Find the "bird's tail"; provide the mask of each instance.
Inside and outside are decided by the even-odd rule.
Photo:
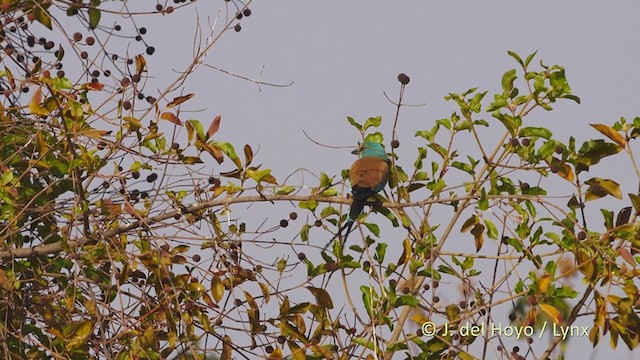
[[[339,230],[329,241],[324,247],[322,251],[326,251],[328,248],[339,235],[346,229],[346,230],[343,243],[346,243],[348,236],[352,229],[354,222],[352,219],[349,219]]]
[[[349,214],[349,219],[355,221],[360,215],[363,210],[367,200],[371,196],[375,195],[375,191],[367,188],[362,188],[355,185],[352,190],[353,201],[351,207]]]

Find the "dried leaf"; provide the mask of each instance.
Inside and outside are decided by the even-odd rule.
[[[136,73],[139,75],[146,70],[146,61],[143,55],[136,55],[135,60],[136,69]]]
[[[179,126],[183,125],[182,121],[174,114],[169,112],[163,112],[160,116],[161,119],[166,120]]]
[[[167,106],[168,108],[172,108],[177,106],[187,101],[192,98],[196,94],[192,93],[187,95],[177,97],[172,100]]]
[[[207,140],[211,138],[219,129],[221,118],[220,114],[219,116],[218,114],[214,119],[209,128],[207,132]]]

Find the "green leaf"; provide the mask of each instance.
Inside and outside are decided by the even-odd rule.
[[[486,227],[488,237],[494,240],[498,238],[498,231],[496,225],[489,219],[483,219],[483,221]]]
[[[512,51],[507,51],[508,55],[509,55],[517,61],[523,68],[525,67],[524,63],[518,54]]]
[[[399,297],[398,297],[394,303],[395,308],[403,306],[408,306],[415,307],[419,306],[420,302],[418,299],[413,296],[409,295],[403,295]]]
[[[347,117],[348,122],[353,126],[356,127],[361,133],[363,130],[363,129],[362,125],[358,124],[352,117]]]
[[[617,145],[613,143],[608,143],[601,139],[585,141],[578,152],[579,158],[579,162],[583,164],[588,166],[597,164],[602,158],[616,154],[623,149]]]
[[[227,142],[215,142],[210,144],[215,146],[218,148],[233,161],[236,166],[240,169],[242,168],[242,165],[240,160],[236,153],[234,148],[233,145]]]
[[[48,10],[46,10],[40,6],[36,6],[33,10],[33,14],[35,15],[35,19],[50,30],[52,30],[52,24],[51,17],[47,11]]]
[[[377,224],[369,223],[364,223],[364,224],[367,228],[370,231],[377,237],[379,237],[380,233],[380,230],[378,225]]]
[[[502,85],[503,89],[506,93],[510,93],[512,91],[514,82],[517,78],[516,71],[515,69],[511,69],[503,74],[502,81]]]
[[[293,192],[296,189],[292,186],[283,186],[285,187],[280,187],[276,192],[277,195],[287,195]]]
[[[367,119],[364,125],[364,130],[368,129],[370,127],[376,127],[380,126],[382,119],[381,115],[377,117],[371,117]]]
[[[101,17],[101,11],[98,9],[94,7],[90,7],[88,11],[89,21],[89,25],[91,29],[95,29],[98,25]]]
[[[376,247],[376,252],[374,256],[374,259],[380,263],[384,260],[386,254],[386,250],[388,245],[385,243],[378,243],[378,245]]]
[[[539,137],[547,139],[547,140],[551,138],[552,134],[548,129],[540,127],[523,127],[519,132],[519,137]]]
[[[491,115],[496,118],[503,123],[512,136],[516,135],[520,126],[521,126],[522,122],[521,118],[518,116],[513,116],[506,114],[501,113],[496,111]]]
[[[384,138],[382,134],[380,132],[376,132],[374,133],[369,134],[365,137],[365,141],[369,141],[381,143],[381,145],[384,141]]]
[[[524,65],[526,68],[535,56],[536,55],[538,50],[535,51],[535,52],[529,55],[526,59],[524,63]]]

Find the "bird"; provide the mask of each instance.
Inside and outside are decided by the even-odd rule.
[[[352,204],[349,213],[347,222],[343,225],[332,239],[328,242],[323,251],[346,229],[343,242],[345,243],[354,223],[358,218],[363,210],[368,198],[383,190],[388,181],[390,168],[387,156],[385,152],[384,146],[380,143],[372,141],[365,141],[352,153],[360,156],[352,165],[349,171],[349,179],[352,191]]]

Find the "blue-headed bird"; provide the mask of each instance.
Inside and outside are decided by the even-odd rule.
[[[349,171],[349,176],[352,192],[352,204],[349,213],[347,222],[340,228],[338,232],[329,242],[324,249],[326,249],[336,237],[340,235],[345,228],[344,243],[345,243],[353,225],[363,210],[368,198],[381,191],[386,186],[389,176],[389,165],[387,156],[383,145],[377,142],[369,141],[364,141],[353,153],[360,156],[352,165]]]

